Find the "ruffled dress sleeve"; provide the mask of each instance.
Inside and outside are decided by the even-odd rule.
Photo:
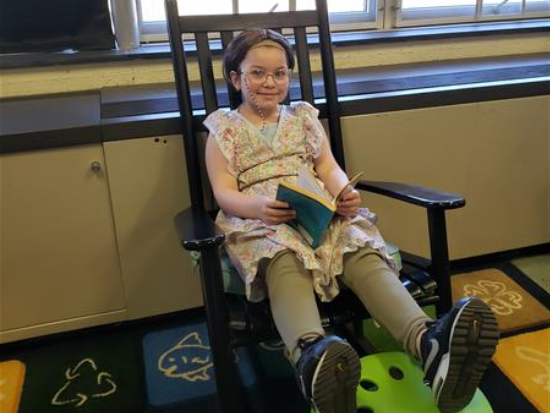
[[[296,116],[300,117],[303,121],[305,137],[306,152],[316,158],[320,155],[321,150],[323,143],[326,138],[326,133],[319,119],[318,120],[319,111],[308,102],[301,102],[296,105]]]
[[[222,110],[218,110],[213,112],[205,119],[203,123],[209,132],[209,139],[214,138],[218,146],[228,163],[228,170],[233,176],[237,177],[238,175],[236,151],[237,143],[237,134],[236,129],[229,113]]]

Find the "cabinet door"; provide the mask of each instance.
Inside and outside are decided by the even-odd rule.
[[[89,146],[3,155],[0,158],[1,180],[0,205],[0,253],[0,328],[3,334],[16,329],[34,329],[43,332],[52,332],[97,324],[99,320],[107,322],[122,318],[125,305],[107,181],[105,173],[102,145]],[[17,338],[38,334],[31,332]],[[51,328],[40,329],[47,323]],[[119,313],[111,318],[109,313]],[[63,327],[55,328],[57,322]],[[80,319],[73,323],[70,319]]]
[[[127,293],[128,318],[137,318],[202,306],[202,296],[199,275],[193,273],[188,254],[180,245],[173,222],[174,216],[183,208],[189,206],[189,200],[182,142],[180,136],[165,136],[104,143],[114,213],[123,279]]]

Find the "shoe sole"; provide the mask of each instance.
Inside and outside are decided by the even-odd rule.
[[[498,324],[496,318],[490,308],[481,299],[471,299],[460,311],[456,318],[451,331],[450,344],[450,353],[444,356],[435,377],[433,386],[436,403],[441,412],[449,413],[458,412],[470,403],[486,369],[490,363],[498,342],[499,336]]]
[[[312,391],[312,403],[317,413],[356,413],[356,393],[360,378],[360,361],[358,356],[354,349],[349,345],[341,343],[330,343],[320,361],[313,378]]]

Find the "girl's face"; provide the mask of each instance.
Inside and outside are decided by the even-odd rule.
[[[241,63],[239,72],[231,72],[231,80],[236,90],[241,92],[243,102],[256,110],[260,109],[266,114],[277,109],[278,104],[284,100],[287,94],[289,86],[290,72],[287,65],[286,54],[282,49],[271,46],[261,46],[250,49]]]

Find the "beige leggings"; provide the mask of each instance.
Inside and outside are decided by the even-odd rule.
[[[344,273],[340,278],[359,298],[376,321],[385,326],[394,338],[402,342],[406,350],[416,356],[416,339],[419,333],[425,330],[425,323],[430,320],[385,262],[371,247],[365,247],[357,251],[344,255]],[[316,301],[311,274],[291,250],[286,250],[277,254],[268,264],[266,270],[266,280],[272,313],[278,330],[293,361],[298,357],[297,342],[302,337],[311,335],[324,334]]]

